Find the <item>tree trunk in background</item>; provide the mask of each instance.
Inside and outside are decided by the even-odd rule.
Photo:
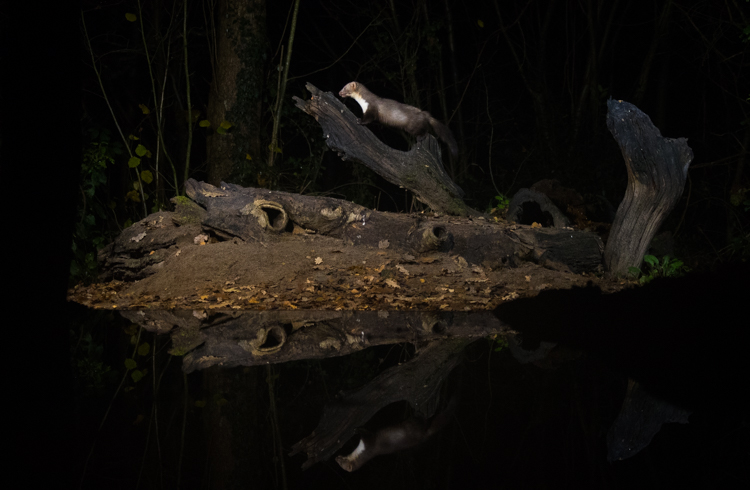
[[[642,103],[647,90],[651,70],[654,64],[655,59],[663,41],[667,36],[669,25],[672,2],[671,0],[665,3],[655,22],[652,41],[646,54],[644,57],[640,75],[638,80],[638,84],[633,99],[633,104],[639,107]]]
[[[466,138],[464,130],[464,125],[460,103],[461,99],[458,88],[464,86],[459,81],[456,54],[456,48],[453,29],[452,13],[448,0],[444,1],[446,16],[446,26],[448,30],[448,42],[449,54],[451,65],[451,75],[455,105],[455,114],[457,121],[453,125],[458,134],[458,142],[464,142]],[[460,180],[460,176],[455,168],[453,158],[449,158],[451,179]],[[449,124],[452,117],[451,113],[446,112],[445,117],[446,124]],[[461,174],[465,173],[466,167],[459,168]],[[462,149],[464,143],[459,143]]]
[[[209,481],[207,488],[269,488],[273,487],[263,454],[265,444],[261,441],[269,441],[267,427],[259,412],[260,400],[265,398],[266,389],[262,367],[244,367],[229,369],[215,367],[204,370],[204,388],[207,395],[203,414],[204,418],[205,439],[207,443],[206,453],[209,458],[207,473]]]
[[[532,48],[524,44],[521,48],[517,48],[515,42],[511,37],[510,30],[517,22],[508,23],[502,16],[497,0],[495,0],[494,5],[503,36],[515,62],[519,74],[531,98],[534,110],[537,129],[546,152],[550,155],[558,155],[559,141],[553,118],[555,113],[552,102],[553,98],[544,75],[546,64],[546,48],[550,25],[553,20],[554,1],[550,3],[540,17],[541,21],[538,26],[538,31],[535,36],[537,45]],[[528,51],[534,51],[531,56]],[[530,68],[533,63],[535,67]],[[535,61],[532,56],[536,56]]]
[[[261,133],[262,99],[266,52],[266,11],[265,0],[220,0],[215,17],[214,77],[208,105],[208,119],[211,123],[212,134],[207,139],[208,181],[216,186],[223,180],[229,180],[246,185],[256,179],[249,173],[248,162],[263,160]],[[224,120],[232,124],[227,134],[219,134],[215,131]]]

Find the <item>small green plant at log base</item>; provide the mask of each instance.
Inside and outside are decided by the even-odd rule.
[[[488,338],[490,341],[493,348],[494,352],[500,352],[503,350],[508,348],[509,346],[507,338],[503,336],[496,336]]]
[[[648,266],[648,270],[644,272],[640,268],[634,267],[629,267],[629,273],[638,280],[640,284],[646,284],[657,277],[678,277],[682,276],[690,270],[681,260],[672,258],[668,255],[664,256],[661,263],[658,258],[652,255],[646,255],[643,260]]]
[[[504,214],[508,207],[510,200],[507,196],[503,194],[499,194],[494,197],[495,200],[497,200],[497,204],[493,207],[490,207],[489,212],[491,214],[497,215],[498,214]]]

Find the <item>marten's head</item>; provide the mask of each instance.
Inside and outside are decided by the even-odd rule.
[[[355,93],[359,92],[359,84],[353,81],[347,84],[340,90],[339,95],[341,97],[351,97]]]
[[[374,456],[371,441],[365,441],[365,439],[370,439],[370,435],[366,433],[361,436],[359,444],[352,453],[346,456],[340,455],[335,458],[337,463],[347,472],[352,472],[360,468],[366,462]]]

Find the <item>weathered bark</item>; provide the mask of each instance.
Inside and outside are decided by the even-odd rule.
[[[669,423],[678,423],[687,424],[691,410],[680,407],[651,395],[636,381],[629,379],[627,392],[620,412],[607,433],[608,461],[616,461],[626,459],[636,454],[648,445],[664,424]]]
[[[683,191],[689,165],[694,155],[685,138],[673,139],[663,137],[647,115],[630,103],[609,99],[608,104],[607,126],[620,146],[628,172],[628,184],[625,196],[616,213],[604,254],[605,267],[611,275],[627,275],[629,267],[639,267],[654,235],[658,232],[661,225],[678,201]]]
[[[353,436],[356,429],[365,423],[380,409],[388,404],[402,400],[406,400],[426,417],[432,416],[437,406],[437,394],[442,382],[458,364],[461,352],[473,340],[460,338],[447,341],[430,343],[427,347],[420,351],[417,357],[404,364],[390,368],[360,389],[327,406],[319,424],[311,434],[294,445],[290,456],[303,451],[309,456],[301,468],[306,469],[320,461],[327,460]]]
[[[433,136],[429,135],[406,152],[393,149],[384,144],[365,126],[358,124],[356,118],[346,106],[330,92],[323,92],[308,82],[307,89],[313,94],[309,100],[304,101],[298,97],[294,97],[298,107],[315,118],[322,127],[329,147],[339,153],[344,160],[353,160],[366,166],[393,183],[412,191],[419,200],[431,207],[433,211],[462,216],[477,216],[482,214],[466,206],[462,199],[464,191],[452,181],[444,169],[439,144]]]
[[[595,272],[600,268],[602,243],[596,234],[571,229],[535,228],[491,222],[482,218],[471,220],[453,217],[436,217],[377,212],[340,199],[293,194],[224,184],[219,188],[190,179],[186,184],[186,194],[203,208],[185,199],[176,200],[177,206],[175,213],[157,213],[128,228],[111,244],[101,251],[99,257],[103,267],[103,279],[135,280],[159,272],[162,263],[182,246],[186,247],[210,240],[208,234],[217,236],[220,241],[238,238],[246,242],[268,244],[306,234],[322,235],[341,240],[343,245],[366,246],[416,255],[435,252],[461,256],[465,268],[473,264],[481,264],[492,269],[500,267],[510,260],[530,260],[552,268],[580,272]],[[300,258],[290,257],[290,263]],[[433,273],[442,274],[438,267]]]
[[[186,184],[186,195],[205,208],[207,214],[203,222],[207,227],[226,235],[239,237],[245,240],[257,240],[262,241],[283,232],[311,232],[326,235],[340,233],[345,225],[352,222],[366,222],[374,212],[362,206],[343,200],[332,198],[294,194],[260,188],[243,187],[222,182],[220,188],[190,179]]]

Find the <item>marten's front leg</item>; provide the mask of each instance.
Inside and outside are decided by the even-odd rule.
[[[362,125],[366,125],[372,122],[377,120],[377,111],[376,111],[369,110],[364,113],[362,118],[357,120],[358,124]]]

